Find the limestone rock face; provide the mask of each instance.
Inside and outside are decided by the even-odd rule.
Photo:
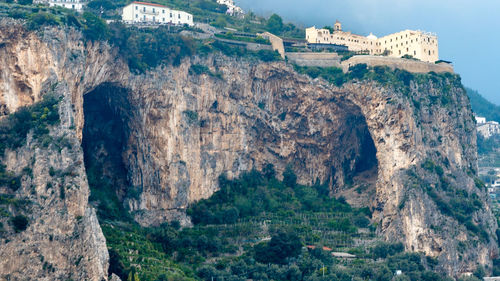
[[[217,54],[186,59],[177,67],[160,67],[140,75],[131,74],[112,48],[104,44],[84,44],[79,34],[71,30],[45,29],[42,35],[11,28],[12,22],[0,22],[0,108],[3,115],[16,111],[19,107],[38,101],[46,90],[54,87],[64,98],[62,114],[66,124],[50,133],[68,135],[73,142],[83,141],[83,151],[76,146],[56,152],[51,148],[35,148],[29,141],[24,148],[7,153],[7,169],[18,172],[27,166],[32,167],[33,177],[23,181],[23,188],[16,196],[28,197],[37,202],[27,232],[13,235],[6,247],[1,247],[2,255],[13,257],[18,250],[26,259],[44,252],[40,267],[33,267],[34,276],[49,276],[43,265],[49,256],[61,276],[80,274],[73,279],[100,278],[106,267],[106,254],[94,214],[87,204],[88,191],[83,164],[83,152],[87,162],[98,163],[99,173],[110,178],[118,196],[142,225],[155,225],[173,219],[190,224],[183,211],[190,202],[209,197],[218,189],[217,180],[222,173],[234,177],[245,171],[272,163],[279,175],[290,165],[302,184],[326,183],[332,196],[344,195],[352,203],[371,207],[381,235],[389,241],[401,240],[409,251],[420,251],[439,259],[442,270],[452,274],[472,271],[478,263],[489,264],[497,254],[496,223],[489,207],[486,192],[474,180],[477,168],[474,123],[468,100],[458,78],[452,75],[409,81],[405,87],[379,84],[371,81],[351,82],[339,88],[319,79],[313,80],[296,72],[284,62],[264,63],[249,59],[236,59]],[[465,193],[481,205],[467,222],[445,210],[440,202],[449,201],[453,192]],[[64,170],[71,166],[75,174],[64,178],[64,183],[73,182],[63,201],[58,194],[59,189],[48,190],[47,162]],[[0,274],[16,274],[20,265],[16,260],[0,261]],[[190,73],[190,67],[197,64],[207,66],[215,75]],[[59,242],[66,254],[57,255],[50,243]],[[80,233],[70,246],[67,233]],[[42,233],[55,233],[47,243]],[[471,233],[475,226],[485,233]]]
[[[93,87],[106,67],[113,67],[112,62],[102,66],[99,60],[109,60],[113,53],[102,51],[110,49],[97,44],[85,46],[79,33],[70,30],[44,29],[43,36],[25,30],[18,22],[2,18],[0,26],[0,118],[15,111],[23,106],[30,105],[41,100],[44,94],[50,91],[63,98],[59,104],[60,125],[50,129],[51,142],[44,147],[29,134],[26,144],[15,151],[6,151],[5,156],[1,163],[6,166],[6,170],[17,175],[23,175],[21,179],[21,188],[14,192],[3,186],[0,187],[0,194],[12,196],[16,202],[21,202],[22,211],[9,205],[13,216],[18,213],[25,215],[29,220],[28,229],[16,234],[6,218],[2,218],[4,230],[0,235],[0,279],[17,280],[31,279],[36,280],[107,280],[108,256],[105,240],[99,225],[95,212],[88,204],[89,191],[80,143],[83,114],[81,97],[84,89]]]
[[[59,104],[60,124],[50,129],[49,135],[52,141],[44,146],[40,140],[34,138],[32,134],[28,135],[25,145],[14,151],[7,150],[2,164],[6,166],[6,170],[18,175],[22,175],[20,188],[14,191],[5,187],[0,187],[0,193],[4,196],[10,195],[13,204],[8,205],[11,216],[24,215],[28,220],[28,228],[16,234],[11,224],[2,218],[4,230],[0,235],[0,280],[97,280],[107,280],[107,273],[109,257],[104,236],[99,225],[95,212],[88,204],[89,191],[80,143],[75,131],[72,127],[72,104],[67,86],[61,84],[55,88],[55,93],[61,93],[63,97]]]

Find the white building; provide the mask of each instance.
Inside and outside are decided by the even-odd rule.
[[[486,118],[484,117],[475,116],[475,117],[477,124],[481,124],[486,123]]]
[[[232,15],[239,14],[243,14],[243,10],[238,6],[235,5],[234,0],[217,0],[217,3],[222,5],[226,5],[228,8],[229,9],[225,12]]]
[[[347,46],[350,51],[361,52],[365,52],[371,55],[383,55],[393,57],[397,57],[410,56],[419,60],[433,63],[439,60],[438,47],[438,39],[436,34],[420,31],[410,30],[406,30],[378,38],[372,34],[365,36],[354,34],[350,32],[343,31],[341,23],[337,21],[334,25],[333,32],[328,29],[317,29],[316,27],[306,28],[306,39],[309,43],[324,44],[334,44]]]
[[[482,135],[485,138],[489,138],[495,135],[500,135],[500,125],[498,122],[492,121],[487,121],[486,118],[482,117],[474,117],[476,118],[477,126],[476,128],[478,133]]]
[[[186,25],[192,26],[194,25],[193,20],[193,15],[183,11],[174,10],[162,5],[152,3],[138,2],[132,2],[132,3],[123,8],[122,17],[123,21],[130,24],[139,23],[164,24],[181,25],[188,24]]]
[[[51,7],[57,6],[60,7],[71,9],[78,11],[82,11],[86,1],[76,0],[35,0],[34,3],[48,4]]]

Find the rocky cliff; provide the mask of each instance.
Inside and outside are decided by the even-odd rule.
[[[217,188],[217,177],[224,172],[230,177],[253,168],[260,169],[270,162],[280,174],[290,164],[302,184],[321,182],[329,185],[332,196],[342,194],[355,204],[370,206],[374,211],[373,221],[386,240],[402,240],[408,250],[419,251],[438,258],[444,271],[454,274],[472,271],[478,263],[487,264],[497,255],[496,224],[488,205],[485,189],[474,178],[477,171],[474,123],[468,100],[456,75],[399,75],[397,83],[368,80],[350,82],[339,88],[319,79],[314,80],[299,74],[283,62],[263,63],[255,60],[232,58],[217,54],[186,59],[177,67],[161,67],[140,75],[132,75],[107,44],[83,43],[78,33],[70,30],[47,29],[40,35],[12,28],[12,23],[1,22],[0,31],[0,102],[3,115],[15,112],[19,107],[37,102],[51,85],[65,85],[60,93],[71,105],[65,106],[72,123],[62,131],[71,131],[76,140],[81,140],[88,176],[105,177],[120,200],[142,225],[155,225],[172,218],[189,223],[182,211],[189,203],[210,196]],[[66,220],[64,227],[92,226],[92,212],[87,210],[86,183],[82,175],[78,184],[81,194],[78,200],[70,200],[84,220]],[[7,170],[18,172],[23,166],[7,160]],[[10,242],[26,251],[33,251],[35,246]],[[0,274],[11,274],[16,267],[2,266]],[[73,161],[83,159],[82,150],[74,149]],[[210,70],[200,74],[192,68],[201,65]],[[10,154],[32,153],[28,142],[25,152],[18,150]],[[45,162],[58,155],[45,151]],[[44,174],[34,173],[33,177],[43,183]],[[52,213],[56,205],[44,207]],[[15,196],[24,196],[20,190]]]

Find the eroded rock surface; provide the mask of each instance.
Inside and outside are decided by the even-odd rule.
[[[117,195],[133,213],[137,221],[145,225],[155,225],[171,218],[189,223],[182,211],[191,202],[208,197],[217,190],[217,177],[224,172],[231,177],[253,168],[260,169],[269,162],[282,174],[287,165],[292,165],[301,184],[328,183],[332,195],[347,194],[351,202],[372,207],[381,234],[390,241],[402,240],[408,250],[421,251],[440,260],[443,270],[452,274],[472,271],[478,263],[487,264],[497,253],[495,230],[497,226],[488,205],[485,190],[473,181],[477,170],[474,123],[468,100],[458,78],[453,75],[410,80],[404,87],[378,84],[372,81],[350,82],[339,88],[321,80],[314,80],[299,74],[283,62],[264,63],[253,60],[229,58],[218,54],[187,59],[178,67],[161,67],[141,75],[133,75],[117,57],[116,52],[105,44],[83,44],[78,33],[68,30],[46,29],[42,37],[25,31],[14,33],[4,21],[0,26],[0,51],[2,63],[0,85],[0,106],[2,114],[12,113],[20,106],[38,101],[46,89],[61,83],[66,86],[63,96],[72,103],[67,115],[73,118],[69,127],[77,140],[83,138],[86,160],[99,163],[100,173],[108,176],[115,185]],[[453,191],[481,201],[481,207],[473,211],[473,219],[467,222],[446,211],[439,203],[451,201]],[[76,199],[56,200],[58,205],[69,201],[83,218],[88,218],[85,192]],[[219,75],[194,75],[189,70],[193,64],[203,64]],[[72,229],[83,223],[87,228],[94,219],[75,220],[68,218],[65,227]],[[10,170],[22,169],[23,165],[10,163]],[[469,222],[486,233],[474,233]],[[75,150],[74,160],[83,158],[81,151]],[[3,273],[13,272],[12,267],[2,267]],[[11,154],[32,153],[31,148]],[[78,188],[86,188],[83,178]],[[35,246],[24,245],[30,252]],[[100,239],[89,235],[97,244]],[[351,192],[362,186],[362,192]],[[57,157],[51,154],[40,158]]]

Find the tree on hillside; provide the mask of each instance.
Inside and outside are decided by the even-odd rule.
[[[300,254],[302,247],[302,243],[299,237],[293,232],[281,232],[276,235],[272,237],[271,241],[268,243],[262,243],[258,244],[254,247],[255,255],[255,259],[261,263],[265,263],[286,264],[288,258],[296,257]]]
[[[276,34],[281,34],[284,26],[282,18],[278,15],[276,14],[274,14],[268,19],[267,24],[267,28],[271,33]]]
[[[290,165],[288,165],[285,170],[283,174],[283,181],[284,185],[288,187],[293,188],[296,186],[297,177],[293,170],[292,166]]]
[[[109,35],[109,29],[107,24],[101,19],[95,15],[89,12],[85,12],[83,15],[84,22],[84,26],[83,33],[86,38],[93,41],[108,39]]]

